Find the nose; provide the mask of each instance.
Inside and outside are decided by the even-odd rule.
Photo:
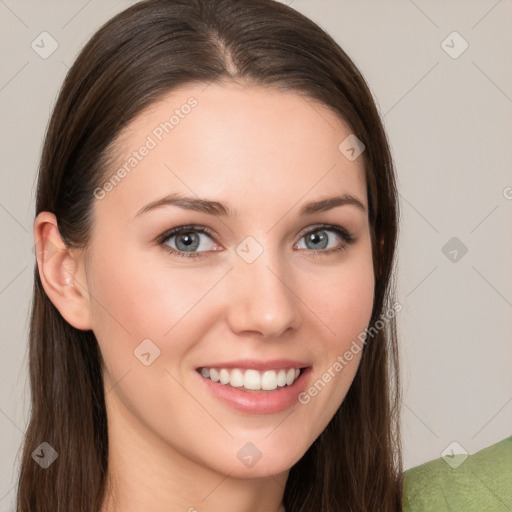
[[[265,338],[278,338],[290,330],[298,329],[302,321],[300,305],[301,301],[293,290],[291,270],[281,263],[278,256],[272,256],[265,250],[255,261],[249,263],[237,257],[235,267],[227,276],[228,295],[227,299],[228,307],[227,321],[235,334],[258,333]]]

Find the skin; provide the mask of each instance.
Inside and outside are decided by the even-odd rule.
[[[228,84],[191,84],[173,91],[133,121],[117,140],[117,161],[106,177],[111,176],[173,110],[193,96],[199,103],[113,190],[94,202],[94,224],[87,252],[67,249],[60,238],[54,214],[41,212],[34,222],[34,237],[55,247],[54,257],[37,261],[44,289],[61,314],[75,328],[93,330],[105,360],[104,375],[110,441],[109,474],[120,511],[149,511],[267,512],[279,510],[288,473],[328,424],[347,393],[360,362],[359,353],[310,401],[275,414],[253,415],[234,410],[209,393],[194,370],[208,362],[246,358],[263,360],[284,357],[308,361],[313,367],[310,383],[317,381],[351,345],[370,320],[374,295],[374,278],[368,213],[348,204],[307,216],[298,216],[302,204],[347,192],[360,200],[367,209],[366,185],[362,157],[350,162],[337,147],[352,131],[332,110],[299,95],[262,87]],[[231,218],[168,206],[135,217],[139,208],[172,192],[225,202],[239,213]],[[167,230],[190,223],[211,228],[216,239],[200,233],[202,258],[171,256],[165,247],[176,248],[176,236],[161,247],[154,240]],[[337,233],[327,229],[330,244],[325,250],[306,243],[304,231],[318,223],[334,224],[347,230],[357,238],[345,251],[329,253],[325,251],[347,244]],[[135,348],[148,337],[160,349],[160,356],[146,367],[134,355]],[[248,235],[254,238],[264,251],[249,265],[235,250]],[[250,441],[263,453],[261,459],[249,469],[237,457],[237,452]],[[102,512],[116,510],[109,498]]]

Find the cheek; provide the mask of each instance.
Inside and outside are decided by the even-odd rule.
[[[303,296],[307,298],[306,302],[322,321],[326,328],[326,339],[333,339],[332,347],[340,350],[354,339],[367,327],[371,317],[374,299],[374,272],[370,250],[360,250],[357,254],[335,266],[331,267],[328,272],[324,270],[318,274],[316,279],[304,281],[303,288]]]
[[[304,282],[303,295],[307,304],[318,317],[315,340],[315,353],[322,354],[317,370],[317,377],[328,371],[337,376],[332,381],[331,392],[337,396],[328,406],[331,414],[339,406],[355,375],[360,361],[362,344],[362,335],[370,322],[374,300],[374,271],[369,240],[367,244],[363,244],[346,259],[340,261],[339,265],[333,265],[328,272],[324,269],[317,274],[316,286],[312,286],[313,281]],[[343,368],[339,369],[340,360]]]
[[[361,247],[348,258],[340,260],[340,264],[332,266],[327,272],[325,268],[316,274],[316,286],[312,286],[315,281],[304,281],[302,291],[305,301],[318,318],[315,322],[312,349],[318,357],[316,368],[309,386],[299,398],[305,417],[314,417],[316,421],[308,423],[306,418],[304,424],[307,432],[306,439],[306,449],[328,424],[345,398],[356,374],[362,356],[362,343],[359,337],[368,326],[373,308],[374,294],[374,275],[372,258],[369,245]]]
[[[351,339],[359,334],[360,331],[367,327],[370,320],[373,307],[374,295],[374,278],[372,265],[359,263],[347,269],[333,285],[330,294],[332,303],[336,305],[331,311],[331,319],[335,332],[342,334],[344,338],[349,334]]]
[[[123,257],[113,255],[107,259],[98,254],[92,286],[92,295],[97,299],[95,307],[97,325],[116,324],[118,328],[128,331],[133,338],[154,336],[159,337],[184,316],[198,294],[197,283],[187,285],[187,276],[177,269],[166,268],[164,255],[160,261],[156,258],[142,257],[127,251],[119,251]]]
[[[121,366],[131,365],[134,360],[134,351],[143,340],[150,339],[163,354],[169,354],[172,360],[178,360],[202,334],[204,327],[215,314],[215,308],[208,295],[226,270],[222,269],[200,272],[191,265],[181,266],[167,262],[165,254],[159,257],[132,253],[127,248],[116,255],[111,253],[107,259],[106,251],[98,252],[90,285],[92,301],[94,331],[107,362],[115,358],[121,372]],[[155,360],[155,366],[161,366],[163,357]]]

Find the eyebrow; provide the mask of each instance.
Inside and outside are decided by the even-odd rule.
[[[184,209],[196,211],[218,216],[235,216],[239,214],[238,209],[233,209],[227,204],[220,202],[201,198],[187,197],[178,193],[174,193],[149,203],[143,207],[136,213],[135,217],[147,212],[152,211],[167,206],[176,206]],[[315,213],[327,211],[339,206],[350,205],[354,206],[366,214],[367,210],[363,202],[354,196],[347,194],[342,194],[344,195],[331,197],[324,199],[307,203],[301,207],[299,215],[310,215]]]

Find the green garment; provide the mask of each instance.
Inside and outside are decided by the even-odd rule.
[[[448,455],[410,469],[404,472],[403,512],[512,512],[512,436],[471,455]]]

